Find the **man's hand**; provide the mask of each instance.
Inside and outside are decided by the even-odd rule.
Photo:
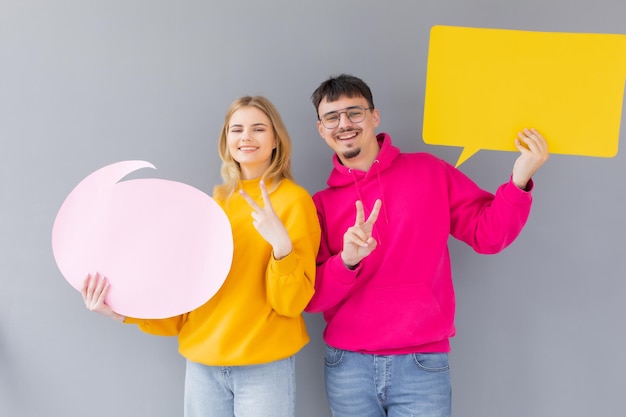
[[[372,233],[373,227],[377,219],[382,204],[381,200],[376,200],[372,211],[366,221],[365,218],[363,205],[361,201],[356,201],[356,218],[354,226],[350,227],[344,235],[343,244],[343,249],[341,253],[341,257],[343,262],[346,267],[353,269],[360,261],[371,253],[377,247],[377,241],[373,238]]]
[[[528,183],[534,174],[549,158],[548,146],[544,138],[534,129],[524,129],[524,131],[518,133],[518,137],[515,142],[516,147],[521,153],[514,164],[512,175],[512,181],[521,189],[526,189]]]

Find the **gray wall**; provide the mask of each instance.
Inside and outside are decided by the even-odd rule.
[[[626,33],[624,0],[538,0],[338,1],[250,0],[232,1],[96,0],[92,1],[2,0],[0,4],[0,184],[0,416],[22,417],[59,416],[171,417],[181,415],[184,367],[174,338],[157,338],[86,311],[78,294],[57,271],[50,247],[51,227],[57,211],[70,190],[86,175],[107,164],[128,159],[145,159],[158,167],[144,174],[188,183],[208,193],[220,178],[216,142],[225,110],[233,99],[244,94],[265,94],[279,107],[294,140],[294,166],[297,179],[312,193],[324,187],[332,155],[316,132],[314,111],[308,99],[317,84],[332,74],[348,71],[369,81],[382,116],[381,130],[389,132],[404,151],[429,151],[453,163],[462,149],[426,146],[420,138],[429,29],[435,24],[547,31]],[[481,256],[451,240],[458,300],[457,333],[451,354],[455,415],[472,417],[559,416],[625,416],[623,376],[626,370],[624,325],[624,237],[626,233],[625,154],[609,159],[554,155],[536,176],[535,203],[527,228],[510,248],[496,256]],[[306,316],[312,341],[298,356],[298,417],[329,417],[323,386],[322,319],[317,315]],[[481,151],[460,167],[486,189],[493,190],[509,176],[515,153]],[[519,58],[526,65],[542,65],[530,56]]]

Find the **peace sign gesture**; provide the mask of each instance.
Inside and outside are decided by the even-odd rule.
[[[344,235],[343,244],[343,249],[341,253],[341,257],[344,264],[351,269],[359,263],[364,258],[370,254],[377,247],[377,242],[372,235],[373,226],[376,221],[382,204],[381,200],[376,200],[373,208],[367,220],[365,220],[363,204],[360,200],[355,202],[356,208],[356,218],[354,226],[350,227]]]
[[[252,215],[253,221],[253,225],[263,238],[272,246],[273,250],[274,258],[278,260],[283,258],[289,254],[293,248],[291,240],[285,227],[275,212],[270,201],[269,194],[263,181],[260,181],[260,187],[263,199],[264,207],[260,207],[244,190],[239,190],[242,196],[253,209]]]

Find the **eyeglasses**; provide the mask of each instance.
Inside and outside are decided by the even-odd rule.
[[[325,128],[331,129],[335,128],[339,125],[342,113],[345,113],[350,122],[355,123],[361,122],[365,119],[365,115],[367,110],[371,110],[373,108],[365,108],[361,106],[352,106],[344,109],[340,111],[334,111],[326,113],[319,118]]]

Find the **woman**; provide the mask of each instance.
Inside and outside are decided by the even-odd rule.
[[[87,308],[120,321],[137,324],[143,331],[157,335],[178,335],[179,351],[187,360],[185,383],[185,417],[204,416],[295,417],[295,355],[309,340],[302,314],[314,291],[315,260],[319,244],[320,230],[316,211],[310,196],[303,188],[294,183],[290,168],[291,148],[290,138],[279,114],[270,101],[260,96],[245,96],[233,102],[226,115],[219,141],[219,153],[223,162],[221,171],[224,182],[214,188],[214,197],[226,213],[231,223],[234,245],[232,267],[222,287],[206,304],[188,313],[167,319],[147,320],[125,317],[114,312],[104,302],[109,286],[106,278],[97,274],[87,276],[82,293]]]

